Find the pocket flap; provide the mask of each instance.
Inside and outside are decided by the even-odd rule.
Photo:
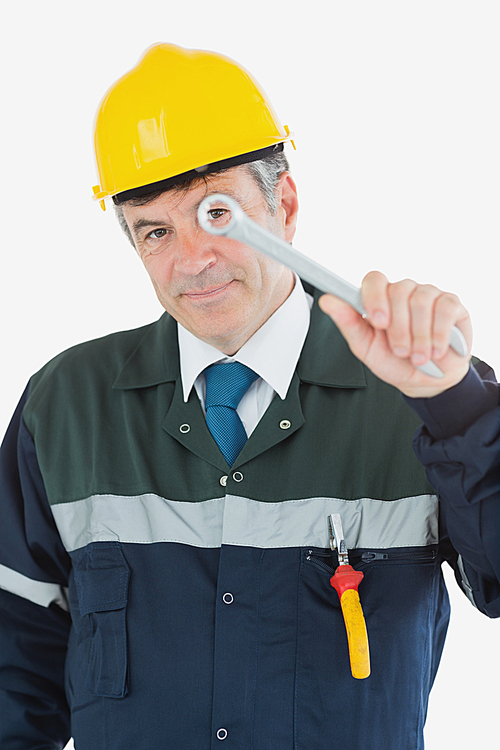
[[[74,569],[75,580],[78,596],[80,612],[82,616],[94,612],[115,610],[124,608],[127,604],[128,584],[130,576],[130,570],[126,561],[119,543],[96,543],[88,546],[84,555]]]

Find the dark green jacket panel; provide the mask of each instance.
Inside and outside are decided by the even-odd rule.
[[[230,471],[207,427],[194,390],[187,404],[183,401],[179,369],[176,324],[166,313],[158,322],[137,330],[120,333],[81,345],[63,353],[34,376],[24,418],[34,440],[51,505],[102,494],[133,495],[152,493],[174,500],[199,501],[221,496],[220,478]],[[269,502],[305,497],[328,496],[351,499],[366,497],[389,500],[432,492],[410,443],[419,420],[394,389],[378,380],[351,354],[334,324],[314,305],[310,330],[286,400],[275,398],[232,468],[245,467],[245,496]],[[287,430],[282,427],[284,419],[292,424]],[[60,471],[50,471],[56,460]]]

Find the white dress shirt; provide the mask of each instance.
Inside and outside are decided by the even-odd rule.
[[[194,385],[203,410],[205,402],[205,381],[203,370],[213,363],[239,361],[250,368],[260,376],[250,387],[240,402],[237,411],[249,436],[267,409],[276,392],[281,399],[285,399],[309,328],[312,297],[306,293],[298,276],[291,294],[267,321],[243,346],[234,356],[228,357],[215,348],[197,338],[178,323],[178,336],[180,356],[180,368],[185,403]]]

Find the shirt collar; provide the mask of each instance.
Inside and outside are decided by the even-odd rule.
[[[116,333],[105,339],[109,350],[109,363],[116,378],[111,387],[118,389],[128,389],[145,388],[176,381],[180,374],[177,323],[166,311],[158,321],[138,329]],[[317,303],[321,293],[310,286],[307,282],[303,282],[305,290],[315,298],[311,311],[311,324],[297,366],[297,373],[300,381],[326,387],[343,388],[366,388],[365,366],[352,354],[339,331],[328,316],[321,311]]]
[[[178,335],[181,373],[184,401],[188,401],[189,395],[196,380],[206,367],[218,361],[239,361],[252,369],[276,391],[281,398],[285,399],[292,378],[309,328],[312,297],[306,293],[299,278],[295,276],[295,284],[291,294],[266,322],[244,345],[233,357],[227,357],[218,350],[197,338],[178,323]]]

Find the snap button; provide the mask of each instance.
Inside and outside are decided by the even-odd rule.
[[[219,740],[225,740],[227,737],[228,733],[226,729],[224,728],[220,728],[217,732],[217,734],[216,735]]]
[[[234,600],[234,598],[232,594],[228,592],[224,594],[222,598],[225,604],[231,604]]]
[[[221,477],[219,481],[221,486],[226,487],[227,483],[228,476],[226,475],[225,475]]]
[[[282,420],[279,425],[281,429],[285,430],[290,428],[291,426],[291,422],[288,420]]]
[[[244,478],[242,473],[240,472],[235,472],[233,475],[233,477],[234,481],[239,482],[241,482],[243,479]]]
[[[179,427],[180,432],[184,434],[189,432],[190,430],[191,429],[189,424],[184,424]]]

